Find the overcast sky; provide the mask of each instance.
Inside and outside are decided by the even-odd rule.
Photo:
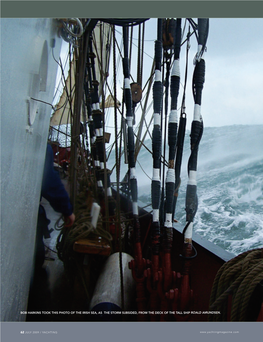
[[[202,114],[205,126],[210,127],[237,124],[263,124],[263,18],[257,19],[219,19],[211,18],[209,25],[209,34],[207,44],[207,51],[204,56],[206,63],[206,72],[202,103]],[[190,128],[191,121],[193,116],[193,99],[191,91],[191,83],[193,71],[193,58],[197,49],[196,39],[192,36],[189,63],[189,73],[187,103],[188,128]],[[149,55],[153,57],[154,53],[153,41],[156,36],[156,20],[150,20],[146,25],[146,29],[151,28],[146,38],[145,48]],[[185,46],[181,51],[181,79],[184,80],[185,50]],[[144,60],[151,66],[151,58],[146,56]]]
[[[223,19],[211,18],[209,25],[209,34],[207,44],[207,51],[204,56],[206,63],[206,72],[201,111],[203,118],[205,127],[230,125],[235,124],[263,124],[263,18],[255,19]],[[145,62],[149,71],[154,55],[154,41],[156,38],[156,19],[146,22]],[[193,70],[193,58],[197,50],[197,46],[196,39],[192,36],[189,63],[189,71],[188,90],[186,108],[188,120],[188,127],[189,129],[193,115],[193,99],[191,91],[191,82]],[[181,51],[181,66],[182,72],[181,79],[184,80],[185,50],[184,46]],[[121,93],[123,79],[122,66],[120,66],[118,81],[118,88]],[[116,38],[121,36],[121,27],[117,28]],[[136,79],[137,70],[131,70]],[[118,99],[122,101],[122,95],[118,94]],[[137,65],[137,56],[135,55],[135,65]]]
[[[263,18],[259,19],[210,19],[210,25],[209,36],[207,44],[206,63],[206,80],[203,95],[203,101],[202,112],[206,126],[218,126],[236,124],[263,124]]]

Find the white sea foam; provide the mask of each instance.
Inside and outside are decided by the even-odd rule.
[[[229,126],[231,127],[211,128],[205,130],[200,146],[199,151],[197,178],[198,210],[194,219],[194,231],[214,243],[235,254],[241,253],[246,250],[263,246],[263,176],[263,155],[262,151],[263,141],[263,126]],[[176,210],[176,217],[183,225],[185,222],[185,198],[187,178],[187,165],[189,154],[189,138],[187,134],[185,142],[185,152],[182,165],[181,182]],[[143,199],[150,198],[150,189],[144,188],[144,194]],[[150,159],[144,159],[144,165],[150,164]]]
[[[205,128],[199,148],[197,176],[198,209],[194,219],[194,231],[210,241],[235,254],[241,253],[246,250],[263,246],[263,167],[263,126],[230,126],[215,128]],[[153,162],[151,154],[143,147],[138,157],[138,162],[136,166],[139,200],[146,205],[151,204],[151,182]],[[187,165],[190,154],[190,134],[189,130],[186,134],[181,173],[181,181],[175,214],[175,218],[184,226],[186,218],[185,205],[186,186],[188,177]],[[129,167],[122,162],[121,180],[125,175]],[[115,156],[114,151],[108,165],[115,165]],[[152,144],[149,139],[145,144],[150,151]],[[115,173],[111,177],[115,181]],[[163,175],[166,176],[166,169]]]

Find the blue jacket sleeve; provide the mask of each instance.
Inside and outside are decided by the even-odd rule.
[[[48,143],[47,147],[45,163],[43,177],[41,194],[50,204],[54,210],[61,213],[65,216],[69,216],[73,213],[73,209],[67,192],[62,182],[58,173],[54,168],[53,163],[53,153],[52,148]]]

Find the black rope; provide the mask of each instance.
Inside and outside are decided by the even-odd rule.
[[[134,135],[132,121],[133,116],[132,105],[132,98],[130,85],[128,83],[130,79],[129,61],[128,52],[128,27],[123,25],[123,44],[124,48],[123,65],[123,72],[126,83],[124,89],[124,100],[126,107],[126,117],[128,124],[128,155],[129,177],[129,182],[132,198],[132,203],[137,203],[138,195],[137,184],[137,180],[135,176],[131,176],[131,169],[135,169],[135,158]],[[135,238],[135,242],[140,244],[140,225],[137,212],[134,212],[138,210],[134,205],[133,210],[133,225]]]
[[[181,113],[179,123],[176,150],[175,173],[175,190],[174,194],[173,211],[172,218],[174,219],[175,212],[177,201],[178,196],[179,188],[181,181],[180,177],[182,160],[184,145],[185,134],[186,126],[187,119],[185,111],[185,99],[186,89],[188,70],[188,59],[190,46],[189,42],[190,38],[190,28],[189,26],[189,31],[187,36],[186,59],[185,74],[184,87],[181,108]]]
[[[203,121],[201,115],[201,113],[195,112],[194,118],[192,122],[191,129],[191,154],[189,158],[188,165],[188,176],[191,181],[191,171],[196,172],[197,168],[197,161],[199,144],[203,133]],[[205,63],[204,59],[199,59],[199,55],[196,61],[195,68],[193,76],[192,86],[195,105],[195,110],[199,111],[199,107],[201,106],[201,99],[203,86],[205,79]],[[190,182],[188,181],[186,193],[186,222],[193,222],[194,217],[196,213],[198,205],[197,188],[196,182]],[[200,36],[200,40],[199,44],[206,42],[207,37],[206,33],[208,33],[207,29],[208,25],[207,20],[199,20],[198,22],[201,29]]]
[[[203,85],[205,81],[205,63],[204,59],[200,59],[202,60],[196,62],[196,65],[194,71],[192,82],[192,89],[193,95],[195,102],[195,104],[197,104],[201,105],[201,100]]]
[[[198,42],[198,36],[197,32],[198,26],[194,21],[193,19],[189,18],[187,18],[188,21],[192,27],[194,31],[194,33],[196,37],[196,38]]]
[[[94,110],[92,107],[92,113],[93,125],[91,126],[93,130],[93,137],[96,137],[95,144],[95,148],[96,152],[94,154],[95,160],[99,160],[99,162],[104,164],[104,150],[103,141],[102,137],[99,137],[95,135],[96,129],[98,130],[102,129],[102,114],[100,110]],[[90,92],[91,104],[95,104],[99,103],[98,87],[99,83],[96,79],[95,62],[95,55],[93,51],[93,45],[92,47],[93,39],[92,35],[90,35],[88,49],[88,56],[90,60],[90,66],[91,70],[90,75],[90,79],[92,87],[92,91]],[[105,187],[106,186],[103,175],[100,171],[101,167],[96,165],[96,174],[97,180],[101,181]],[[102,197],[102,193],[100,194]]]
[[[206,44],[208,36],[209,28],[209,19],[203,18],[198,18],[198,44],[201,45],[202,45],[202,49],[200,53],[200,57],[202,56],[206,48]]]
[[[152,137],[153,161],[153,169],[158,169],[160,173],[161,163],[161,156],[162,144],[161,129],[160,124],[155,123],[153,128]],[[157,30],[157,39],[155,42],[155,71],[161,73],[162,55],[162,19],[158,19]],[[153,87],[153,102],[154,112],[160,116],[162,109],[162,96],[163,92],[162,88],[163,86],[161,80],[157,80],[155,79]],[[158,220],[152,222],[151,229],[152,251],[152,255],[158,255],[160,246],[160,221],[158,217]],[[152,206],[153,210],[159,210],[160,206],[160,189],[161,185],[159,179],[153,179],[151,184]]]

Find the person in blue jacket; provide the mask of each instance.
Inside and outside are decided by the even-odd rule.
[[[47,144],[46,156],[45,161],[42,184],[41,193],[41,197],[44,197],[50,204],[53,209],[57,212],[63,214],[66,227],[71,227],[75,220],[75,216],[73,212],[73,208],[70,199],[66,190],[60,178],[59,174],[54,168],[53,161],[54,163],[53,155],[53,151],[51,145]],[[48,226],[51,220],[47,219],[44,207],[40,204],[39,208],[37,228],[36,238],[35,261],[35,268],[37,269],[41,268],[44,262],[45,258],[45,249],[44,245],[43,238],[49,238],[51,230],[48,229]]]

